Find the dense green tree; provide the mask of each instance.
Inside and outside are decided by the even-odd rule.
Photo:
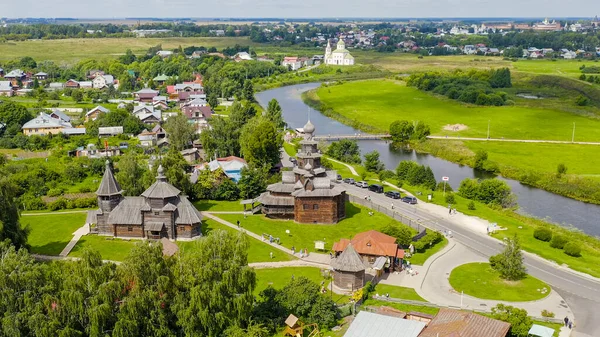
[[[241,153],[248,164],[256,166],[268,165],[272,167],[281,162],[280,151],[283,143],[281,135],[277,131],[274,124],[266,118],[258,117],[253,119],[246,124],[242,130],[240,138]]]
[[[563,163],[559,163],[557,166],[557,177],[559,178],[566,174],[567,170],[568,170],[566,165]]]
[[[0,104],[0,122],[6,125],[4,129],[0,129],[0,134],[5,133],[12,136],[20,132],[20,127],[33,118],[32,116],[25,106],[9,101]]]
[[[236,129],[240,129],[246,125],[252,118],[256,116],[256,110],[253,104],[247,101],[243,102],[236,102],[231,106],[230,117],[231,122],[232,121],[233,125]]]
[[[326,154],[331,157],[338,160],[349,163],[359,164],[361,163],[360,150],[357,141],[353,140],[344,139],[342,140],[333,142],[327,147]]]
[[[148,187],[145,183],[145,180],[140,178],[148,175],[148,170],[138,162],[136,152],[130,151],[120,158],[117,166],[118,170],[116,178],[124,192],[125,195],[132,196],[138,196]]]
[[[28,227],[22,227],[19,221],[19,214],[16,202],[16,186],[6,178],[0,178],[0,241],[8,240],[18,248],[24,247],[28,247],[27,242],[27,238],[30,231]]]
[[[501,68],[499,69],[491,70],[491,75],[489,81],[492,88],[509,88],[512,86],[510,69],[506,68]]]
[[[241,99],[246,100],[249,102],[253,102],[255,101],[254,94],[254,90],[253,85],[251,80],[245,80],[243,84],[242,93]]]
[[[388,235],[396,238],[396,242],[404,247],[408,247],[412,241],[413,236],[411,231],[408,227],[404,226],[398,226],[390,224],[382,228],[381,232]]]
[[[256,168],[243,168],[241,172],[241,177],[238,184],[240,191],[240,196],[244,199],[252,199],[257,197],[266,190],[269,170],[268,166],[263,166]]]
[[[170,149],[168,153],[160,158],[159,162],[153,167],[153,171],[155,174],[159,164],[162,165],[164,170],[164,174],[169,182],[174,186],[183,192],[183,194],[193,197],[194,196],[191,182],[186,172],[189,165],[183,157],[180,152],[173,149]]]
[[[413,124],[408,121],[404,120],[397,120],[392,123],[389,128],[389,131],[393,141],[396,142],[407,142],[412,136],[414,132],[414,128]]]
[[[136,57],[133,53],[131,49],[127,49],[125,54],[119,57],[119,61],[124,64],[127,65],[128,65],[136,61]]]
[[[277,128],[278,129],[283,129],[285,125],[286,125],[282,115],[282,109],[277,100],[275,99],[271,99],[273,100],[269,101],[265,116],[265,117],[273,123]]]
[[[413,167],[417,167],[419,166],[416,162],[412,161],[404,160],[406,161],[401,161],[396,169],[396,176],[397,176],[399,180],[407,180],[408,173]]]
[[[193,125],[189,121],[187,117],[182,114],[178,114],[178,115],[168,118],[166,122],[164,127],[169,136],[170,143],[175,149],[179,151],[189,147],[191,144],[195,136],[195,130]]]
[[[483,150],[478,150],[476,153],[474,161],[474,166],[473,166],[475,169],[484,170],[484,165],[488,158],[488,154],[487,151]]]
[[[385,168],[384,164],[380,161],[379,157],[380,155],[378,151],[375,150],[371,152],[366,154],[365,153],[364,159],[365,157],[364,165],[367,171],[372,172],[379,172],[385,169]]]
[[[528,315],[526,310],[517,308],[512,306],[508,306],[503,304],[499,304],[492,308],[492,318],[500,320],[511,324],[509,335],[511,337],[524,337],[528,336],[528,332],[533,324],[532,319]]]
[[[239,137],[240,129],[236,127],[230,118],[214,117],[210,121],[211,128],[203,131],[200,136],[200,139],[209,158],[231,156],[229,155],[240,156],[240,148]]]
[[[22,58],[21,57],[19,64],[20,68],[27,69],[32,69],[30,70],[37,68],[37,64],[35,60],[32,57],[26,56]]]
[[[83,101],[83,96],[84,96],[82,91],[80,90],[74,90],[71,96],[75,102],[79,102]]]
[[[238,185],[229,179],[223,179],[218,185],[212,194],[215,200],[223,200],[234,201],[239,199],[240,193]]]
[[[515,281],[523,279],[526,275],[526,269],[524,265],[520,244],[516,233],[513,238],[507,238],[505,249],[499,254],[490,258],[490,262],[494,262],[492,267],[499,272],[502,278],[511,281]]]
[[[413,135],[412,134],[412,139],[419,140],[425,140],[430,134],[430,127],[424,123],[418,121],[416,124]]]
[[[227,231],[216,230],[205,238],[194,243],[195,249],[189,251],[181,257],[175,272],[175,284],[177,288],[173,309],[176,316],[176,321],[183,335],[194,336],[219,336],[230,326],[246,326],[252,313],[253,305],[253,291],[256,285],[256,276],[253,268],[248,267],[247,252],[249,243],[246,235],[239,233],[233,234]]]

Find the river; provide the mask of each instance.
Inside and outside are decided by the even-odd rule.
[[[583,202],[568,198],[539,189],[524,185],[514,180],[498,177],[508,183],[518,198],[520,213],[544,219],[565,226],[572,226],[590,235],[600,236],[600,206]],[[313,110],[309,112],[309,107],[301,100],[301,93],[318,87],[320,83],[310,83],[284,87],[261,92],[255,95],[258,101],[265,109],[268,102],[274,98],[278,100],[282,108],[284,118],[290,128],[304,127],[309,115],[312,122],[316,127],[315,135],[328,135],[365,133],[323,115],[319,112]],[[441,181],[443,176],[449,177],[451,186],[456,189],[464,178],[488,178],[493,176],[469,167],[443,160],[428,154],[418,154],[413,151],[401,151],[392,149],[386,141],[376,140],[362,140],[358,142],[362,155],[374,150],[379,151],[381,161],[385,164],[386,169],[395,170],[399,162],[403,160],[412,160],[431,167],[437,180]]]

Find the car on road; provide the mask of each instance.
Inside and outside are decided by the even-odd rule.
[[[377,193],[383,193],[384,191],[384,190],[383,186],[377,184],[373,184],[368,187],[368,189],[371,191]]]
[[[366,182],[364,181],[360,181],[355,183],[355,185],[358,187],[364,188],[368,188],[369,186],[370,185]]]
[[[390,198],[395,199],[399,199],[401,198],[401,194],[399,192],[395,191],[388,191],[384,193],[384,195]]]
[[[352,184],[350,185],[355,184],[355,180],[352,178],[346,178],[342,181],[345,183]]]
[[[343,181],[341,180],[343,179],[341,175],[339,174],[338,173],[336,180],[338,183]]]
[[[417,204],[417,198],[415,197],[410,196],[406,196],[402,198],[402,201],[409,204]]]

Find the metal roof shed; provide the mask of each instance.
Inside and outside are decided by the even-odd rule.
[[[528,333],[528,336],[535,337],[552,337],[554,334],[554,329],[553,329],[535,324],[534,323]]]
[[[417,337],[425,327],[425,323],[417,321],[408,320],[401,318],[388,316],[372,313],[365,311],[360,311],[344,335],[344,337]]]

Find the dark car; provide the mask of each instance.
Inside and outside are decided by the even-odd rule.
[[[383,193],[384,191],[383,186],[377,184],[373,184],[368,187],[368,189],[371,191],[377,193]]]
[[[344,183],[353,184],[355,183],[355,180],[352,178],[345,178],[343,181]]]
[[[417,204],[417,198],[410,196],[406,196],[402,198],[402,201],[409,204]]]
[[[384,195],[390,198],[395,199],[399,199],[401,198],[401,194],[399,192],[395,191],[388,191],[384,193]]]

